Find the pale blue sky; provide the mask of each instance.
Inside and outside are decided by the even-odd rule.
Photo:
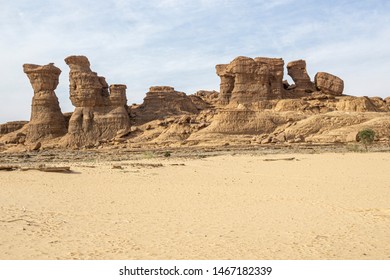
[[[71,0],[65,1],[34,0],[0,0],[0,54],[1,60],[0,123],[12,120],[29,119],[33,91],[27,78],[21,69],[24,63],[46,64],[52,62],[61,69],[60,84],[56,91],[63,112],[74,111],[68,97],[68,68],[63,58],[75,54],[88,56],[93,70],[106,77],[108,84],[123,83],[127,85],[128,103],[140,103],[151,85],[169,85],[189,94],[201,89],[219,90],[219,79],[215,72],[215,64],[231,62],[238,55],[253,56],[283,57],[286,63],[298,59],[306,59],[311,79],[319,71],[330,72],[343,78],[346,86],[345,94],[389,97],[388,75],[390,67],[390,1],[384,0],[351,1],[269,0],[265,1],[221,0],[208,1],[204,0],[181,1],[177,0],[150,1],[120,0]]]

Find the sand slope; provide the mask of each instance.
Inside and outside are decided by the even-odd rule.
[[[390,157],[389,153],[337,154],[325,154],[265,155],[228,155],[197,159],[155,158],[120,163],[124,169],[112,169],[113,163],[108,162],[71,164],[74,174],[54,174],[35,171],[0,172],[0,259],[390,259]],[[293,161],[263,161],[267,158],[282,158],[295,157]],[[160,167],[147,166],[156,163],[162,163]]]

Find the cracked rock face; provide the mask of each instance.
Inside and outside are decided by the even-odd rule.
[[[108,85],[104,77],[99,76],[90,69],[90,64],[88,58],[84,56],[68,56],[65,60],[70,69],[69,77],[70,87],[70,98],[73,104],[76,108],[69,121],[68,135],[64,141],[66,145],[73,146],[93,145],[100,139],[112,139],[120,129],[128,129],[130,125],[130,121],[128,113],[126,109],[126,85]]]
[[[70,88],[70,97],[72,104],[76,107],[101,107],[108,105],[109,101],[108,86],[106,82],[104,77],[99,77],[96,72],[93,72],[90,68],[90,64],[88,60],[85,56],[70,56],[65,59],[66,64],[69,66],[70,70],[69,76]]]
[[[62,115],[55,92],[61,71],[52,64],[44,65],[25,64],[24,69],[34,90],[31,119],[27,125],[17,122],[0,125],[0,147],[9,144],[22,146],[26,143],[42,141],[43,145],[56,143],[68,147],[92,146],[97,147],[103,143],[110,145],[120,143],[129,147],[143,147],[143,145],[160,145],[167,146],[196,145],[206,143],[233,143],[248,144],[248,136],[253,136],[249,143],[310,142],[347,142],[351,139],[356,139],[356,134],[361,128],[372,127],[383,141],[388,141],[390,117],[390,99],[377,97],[357,97],[343,95],[344,82],[339,78],[326,72],[318,72],[312,82],[306,70],[306,62],[302,60],[293,61],[287,64],[287,72],[292,78],[295,84],[290,85],[284,78],[284,61],[280,58],[257,57],[253,59],[248,57],[238,57],[227,64],[216,65],[216,71],[221,80],[220,85],[220,92],[203,90],[189,96],[169,86],[151,86],[142,104],[133,104],[127,107],[126,85],[122,84],[109,85],[104,78],[91,70],[90,61],[84,56],[70,56],[64,60],[69,66],[70,98],[75,108],[73,113]],[[51,138],[62,136],[58,142]]]
[[[220,85],[220,96],[219,100],[221,105],[225,105],[230,104],[234,106],[241,104],[245,105],[266,100],[282,98],[284,91],[283,83],[284,65],[283,59],[277,58],[272,58],[258,57],[254,59],[242,56],[238,57],[228,64],[220,64],[216,66],[216,71],[221,80]]]
[[[341,96],[343,92],[344,88],[344,84],[343,80],[336,76],[325,72],[318,72],[315,76],[315,85],[317,89],[327,94],[338,96]]]
[[[162,119],[166,117],[171,116],[186,114],[198,114],[199,110],[190,97],[185,94],[186,93],[175,91],[174,87],[166,86],[152,86],[147,93],[143,103],[134,111],[138,123],[144,123],[149,121],[158,119]]]
[[[257,62],[253,59],[245,57],[238,57],[231,62],[226,68],[226,72],[234,75],[234,87],[231,94],[230,103],[245,104],[268,99],[271,94],[270,74],[269,67],[266,63],[261,62]]]
[[[233,73],[227,73],[226,69],[228,65],[229,64],[218,64],[220,65],[216,65],[216,71],[217,75],[221,78],[220,85],[220,93],[219,102],[223,105],[227,105],[230,101],[233,89],[234,89],[234,82],[235,78]]]
[[[289,86],[288,82],[283,80],[284,76],[284,60],[280,58],[257,57],[253,59],[241,56],[236,58],[228,64],[220,64],[216,65],[216,72],[220,79],[220,87],[219,104],[231,108],[246,108],[250,107],[260,109],[267,108],[270,100],[289,99],[299,98],[311,96],[315,92],[322,94],[337,95],[342,95],[343,89],[343,81],[339,78],[333,75],[323,72],[317,73],[314,84],[308,74],[306,68],[306,62],[303,60],[292,61],[287,64],[287,73],[293,80],[295,84]]]
[[[28,142],[35,142],[39,140],[59,137],[64,135],[67,131],[65,124],[65,120],[60,108],[57,96],[56,96],[54,91],[59,83],[59,76],[62,71],[52,63],[43,66],[32,64],[24,64],[23,69],[29,79],[34,91],[34,95],[32,101],[32,108],[30,121],[28,125],[26,140]]]
[[[288,74],[293,80],[296,86],[296,90],[306,91],[307,92],[311,92],[315,91],[314,85],[309,76],[306,69],[306,62],[303,60],[298,60],[290,62],[287,65]]]

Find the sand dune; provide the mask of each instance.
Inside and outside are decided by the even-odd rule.
[[[149,158],[124,162],[70,163],[74,174],[46,173],[36,171],[0,171],[0,259],[390,259],[390,157],[388,153],[326,153],[320,154],[267,155],[226,155],[197,159],[175,158]],[[295,157],[294,160],[263,161],[270,158],[278,159]],[[112,169],[113,164],[120,164],[122,168]]]

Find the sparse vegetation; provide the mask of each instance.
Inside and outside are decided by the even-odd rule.
[[[347,151],[352,152],[359,153],[357,152],[362,152],[361,146],[359,144],[355,144],[349,143],[345,146],[347,150]]]
[[[346,145],[346,147],[347,151],[352,152],[362,152],[364,151],[361,146],[361,145],[354,143],[350,143]]]
[[[144,158],[150,159],[155,157],[155,154],[151,151],[146,151],[142,154]]]
[[[171,152],[169,151],[165,151],[164,153],[164,157],[170,157],[171,156]]]
[[[375,138],[375,133],[373,129],[367,128],[368,129],[364,129],[358,132],[358,141],[362,143],[367,151],[368,151],[368,146],[372,144]]]

